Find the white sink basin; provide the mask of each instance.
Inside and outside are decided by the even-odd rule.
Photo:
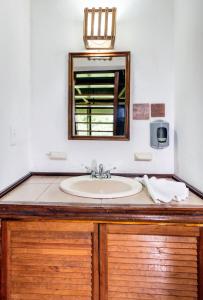
[[[142,190],[142,186],[139,182],[134,179],[118,176],[113,176],[109,179],[99,179],[91,177],[87,175],[83,176],[72,177],[65,180],[60,183],[60,188],[66,193],[78,196],[90,198],[97,198],[101,199],[127,197],[138,193]]]

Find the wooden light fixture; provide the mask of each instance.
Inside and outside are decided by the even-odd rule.
[[[88,9],[90,8],[85,8],[84,13],[84,36],[83,36],[86,49],[113,49],[114,47],[115,42],[116,26],[116,8],[109,8],[101,9],[103,8],[95,9],[97,8]]]

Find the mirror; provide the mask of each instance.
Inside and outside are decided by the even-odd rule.
[[[130,91],[130,52],[102,52],[92,53],[69,53],[69,117],[69,139],[92,140],[129,140],[129,113]]]

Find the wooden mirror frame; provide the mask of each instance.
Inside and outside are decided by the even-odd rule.
[[[68,140],[95,140],[118,141],[128,141],[130,138],[130,51],[123,51],[121,52],[75,52],[69,53],[69,57],[68,72],[69,76],[68,83]],[[126,76],[126,101],[125,124],[125,134],[121,136],[77,136],[73,134],[73,90],[74,86],[73,65],[73,58],[80,58],[84,57],[91,58],[98,57],[96,56],[103,57],[124,57],[126,62],[126,70],[125,68]]]

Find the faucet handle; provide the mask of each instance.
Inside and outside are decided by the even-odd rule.
[[[116,167],[113,167],[113,168],[106,170],[105,173],[107,177],[107,178],[111,178],[111,171],[116,169]]]
[[[106,178],[110,179],[111,177],[111,171],[110,170],[106,170],[105,172]]]
[[[97,172],[96,170],[89,168],[91,167],[85,166],[85,170],[86,169],[89,174],[90,172],[90,177],[92,178],[96,178]]]
[[[91,173],[92,171],[90,167],[86,166],[84,166],[84,167],[88,173]]]

